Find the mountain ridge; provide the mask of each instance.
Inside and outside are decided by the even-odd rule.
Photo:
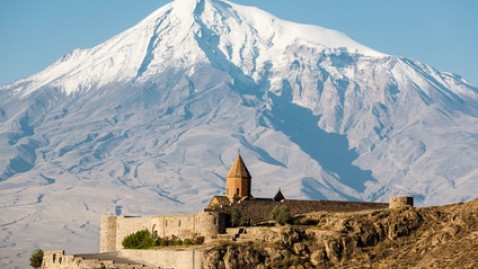
[[[193,33],[195,39],[200,38],[202,28],[198,29],[201,25],[202,17],[206,17],[207,22],[214,25],[223,18],[208,18],[208,14],[216,14],[222,11],[231,16],[236,16],[233,20],[238,27],[244,20],[239,17],[236,10],[230,11],[233,7],[242,11],[240,15],[250,17],[252,21],[258,15],[265,17],[267,22],[280,22],[275,31],[269,31],[270,37],[264,39],[269,40],[268,48],[278,46],[280,50],[287,44],[294,42],[288,39],[277,46],[268,38],[273,38],[277,31],[282,36],[299,36],[298,40],[305,41],[326,48],[349,48],[354,51],[376,56],[384,56],[385,54],[379,53],[356,42],[339,32],[317,26],[298,24],[281,20],[259,9],[242,6],[225,1],[210,0],[200,1],[174,1],[157,10],[139,23],[128,30],[113,37],[101,45],[88,49],[77,49],[66,55],[38,74],[6,85],[1,88],[13,88],[37,77],[45,77],[42,83],[33,85],[30,89],[23,89],[27,94],[32,92],[32,88],[37,90],[46,84],[59,80],[52,77],[55,72],[46,72],[63,70],[59,76],[60,78],[67,74],[80,72],[87,68],[91,68],[91,58],[96,59],[95,54],[110,53],[113,48],[119,57],[125,57],[125,53],[130,52],[132,55],[126,59],[143,59],[130,62],[125,62],[123,58],[109,57],[108,62],[99,67],[103,69],[116,66],[123,66],[126,70],[113,69],[110,73],[101,73],[113,82],[126,80],[137,79],[144,73],[147,66],[154,59],[152,53],[161,43],[157,32],[164,28],[163,24],[169,27],[174,19],[175,27],[181,28],[179,32],[167,46],[169,47],[182,48],[181,42]],[[111,74],[116,74],[121,71],[125,72],[130,77],[111,77]],[[237,57],[232,57],[228,54],[230,60],[235,64],[242,67],[244,63],[239,63]],[[70,93],[74,91],[69,85],[62,85],[65,92]],[[121,51],[120,49],[132,46],[139,48],[132,51]],[[253,25],[245,25],[249,28],[260,27],[260,23]],[[204,56],[202,50],[195,50],[194,53]],[[188,52],[180,51],[180,55],[192,55]],[[83,66],[81,71],[74,70],[80,64]],[[80,80],[81,84],[87,84],[94,81],[84,81]],[[213,28],[204,24],[202,29]],[[239,54],[238,50],[233,52],[235,56]],[[96,76],[91,80],[101,80]],[[256,29],[249,29],[249,33]],[[76,60],[83,60],[79,64]],[[16,91],[23,91],[19,87]],[[136,73],[136,78],[131,76]],[[167,19],[171,15],[173,19]],[[188,19],[180,19],[184,16]],[[251,50],[252,44],[248,44]],[[120,48],[114,48],[117,44]],[[95,69],[91,73],[99,70]]]

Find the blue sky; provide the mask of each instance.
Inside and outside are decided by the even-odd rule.
[[[415,59],[431,65],[441,71],[458,73],[478,87],[478,1],[474,0],[358,0],[231,0],[236,3],[256,6],[281,18],[303,23],[314,24],[340,31],[352,37],[361,43],[383,52]],[[86,48],[94,46],[123,31],[135,24],[152,12],[169,1],[162,0],[0,0],[0,85],[31,75],[43,69],[62,56],[76,48]]]

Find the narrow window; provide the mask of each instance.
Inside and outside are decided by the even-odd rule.
[[[217,218],[214,218],[214,225],[217,225]]]
[[[239,188],[237,188],[236,191],[236,195],[239,195]]]
[[[178,223],[178,227],[182,226],[181,225],[181,221],[179,219]]]

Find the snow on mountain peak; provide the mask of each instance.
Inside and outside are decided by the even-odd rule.
[[[75,50],[40,73],[8,85],[2,88],[14,88],[24,96],[47,85],[53,86],[68,94],[106,85],[120,81],[143,81],[149,77],[165,70],[172,65],[187,67],[207,60],[206,46],[216,45],[218,50],[209,53],[221,53],[235,65],[241,67],[245,73],[254,77],[259,77],[253,73],[262,68],[270,59],[282,54],[288,47],[304,45],[311,46],[321,49],[340,49],[352,53],[374,57],[386,56],[359,43],[339,32],[317,26],[299,24],[281,20],[268,13],[256,8],[243,6],[220,0],[176,0],[159,9],[132,28],[91,49]],[[272,64],[281,65],[281,61]]]

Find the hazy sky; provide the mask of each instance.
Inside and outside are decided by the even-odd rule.
[[[440,70],[459,74],[478,87],[478,1],[474,0],[324,0],[231,0],[237,3],[256,6],[284,19],[305,23],[314,24],[340,31],[352,37],[361,43],[381,52],[419,60]],[[161,0],[0,0],[0,85],[31,75],[43,69],[64,55],[76,48],[88,48],[101,43],[132,26],[152,12],[169,1]]]

